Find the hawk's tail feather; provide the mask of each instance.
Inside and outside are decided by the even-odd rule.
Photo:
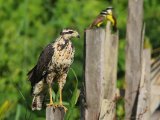
[[[44,100],[44,95],[40,95],[42,94],[34,96],[32,102],[32,107],[31,105],[32,109],[33,110],[41,110],[42,109],[42,105]]]

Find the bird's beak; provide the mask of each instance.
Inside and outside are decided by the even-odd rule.
[[[80,35],[78,33],[77,38],[80,38]]]

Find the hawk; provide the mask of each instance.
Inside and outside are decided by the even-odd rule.
[[[76,37],[80,37],[78,32],[74,30],[70,29],[63,29],[56,41],[49,44],[44,48],[40,55],[37,63],[28,73],[28,78],[31,84],[31,91],[33,96],[32,105],[32,110],[41,110],[42,108],[42,104],[44,101],[45,95],[47,94],[47,90],[49,90],[50,101],[48,105],[47,103],[47,106],[57,106],[53,103],[52,94],[52,86],[53,82],[58,81],[60,96],[60,98],[58,106],[64,108],[65,112],[67,109],[62,103],[62,90],[64,85],[66,81],[67,74],[72,63],[73,62],[75,50],[70,39]]]
[[[89,28],[92,28],[96,26],[96,27],[100,27],[101,25],[105,23],[106,25],[107,20],[111,21],[111,22],[113,26],[113,30],[116,31],[117,30],[116,23],[116,19],[113,15],[112,10],[114,8],[111,7],[110,7],[106,8],[106,9],[101,11],[100,13],[92,23]]]

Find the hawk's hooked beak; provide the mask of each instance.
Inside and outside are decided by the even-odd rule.
[[[78,33],[77,38],[80,38],[80,35]]]

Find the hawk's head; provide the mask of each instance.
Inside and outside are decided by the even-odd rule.
[[[80,38],[80,36],[78,32],[74,30],[70,29],[63,29],[60,34],[61,35],[66,39],[69,39],[75,37]]]

